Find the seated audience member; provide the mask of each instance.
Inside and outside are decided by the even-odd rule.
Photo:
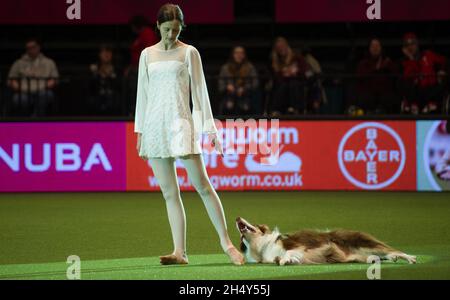
[[[443,80],[446,75],[445,69],[447,61],[445,57],[438,54],[430,50],[421,51],[419,47],[419,41],[414,33],[408,33],[404,35],[402,49],[404,56],[401,62],[403,73],[403,77],[401,86],[402,92],[402,112],[410,112],[414,114],[423,113],[434,113],[439,111],[445,92],[444,84],[442,84]]]
[[[43,116],[47,115],[49,105],[54,101],[54,90],[56,86],[59,75],[55,62],[51,59],[45,56],[41,51],[41,45],[37,38],[32,38],[27,40],[25,45],[26,49],[26,53],[19,59],[15,61],[9,71],[7,85],[12,89],[13,93],[11,108],[13,114],[17,113],[34,116]]]
[[[312,55],[312,50],[308,47],[303,47],[302,54],[306,62],[310,69],[304,74],[307,79],[307,105],[306,109],[308,113],[320,113],[321,106],[327,103],[327,99],[324,87],[323,86],[321,77],[322,75],[322,69],[320,64],[318,60]]]
[[[113,64],[114,59],[112,47],[106,45],[100,47],[98,58],[98,62],[94,64],[90,65],[90,71],[91,73],[89,85],[89,109],[93,114],[104,115],[109,115],[118,113],[118,107],[119,87],[120,87],[117,67]]]
[[[235,46],[232,50],[228,62],[221,67],[219,77],[218,87],[221,98],[219,113],[225,115],[244,114],[255,114],[261,111],[257,90],[258,88],[258,75],[255,67],[247,58],[245,49],[241,46]]]
[[[382,45],[379,39],[373,37],[369,43],[368,52],[365,58],[360,61],[357,68],[357,106],[369,114],[390,113],[394,113],[398,112],[399,104],[395,94],[396,70],[394,63],[389,57],[385,56]]]
[[[272,103],[270,108],[272,117],[282,114],[294,114],[303,113],[306,107],[305,96],[306,74],[312,71],[301,54],[293,50],[289,45],[287,41],[284,37],[278,37],[273,46],[271,54],[271,66],[273,86],[272,89]]]

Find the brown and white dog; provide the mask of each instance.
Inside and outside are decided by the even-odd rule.
[[[323,232],[314,230],[303,230],[290,234],[281,234],[276,227],[272,232],[267,225],[253,225],[239,216],[236,220],[236,224],[241,236],[241,249],[247,262],[252,263],[275,263],[279,265],[297,264],[347,263],[352,262],[371,263],[371,256],[376,256],[381,260],[397,261],[397,259],[403,259],[411,263],[416,263],[416,257],[404,253],[394,249],[384,243],[365,233],[356,231],[342,230],[327,231]]]

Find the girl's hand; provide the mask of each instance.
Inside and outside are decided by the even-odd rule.
[[[137,143],[136,147],[138,154],[138,155],[141,159],[148,160],[148,157],[144,156],[140,156],[139,153],[140,155],[140,149],[141,145],[142,135],[141,133],[138,133],[137,138]]]
[[[218,138],[216,133],[210,133],[208,136],[211,141],[213,146],[215,147],[216,151],[220,153],[222,157],[224,156],[223,152],[223,148]]]
[[[138,152],[139,155],[139,152],[141,144],[141,135],[143,134],[139,133],[138,132],[137,139],[137,143],[136,148]]]

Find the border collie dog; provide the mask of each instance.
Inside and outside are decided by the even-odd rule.
[[[397,259],[402,259],[411,263],[416,263],[416,257],[404,253],[394,249],[366,233],[356,231],[342,230],[327,231],[303,230],[290,234],[281,234],[276,227],[272,232],[267,225],[253,225],[239,216],[236,220],[236,224],[241,236],[241,243],[240,248],[244,255],[247,262],[252,263],[275,263],[279,265],[298,264],[351,263],[349,262],[371,263],[372,256],[377,256],[380,260],[397,261]]]

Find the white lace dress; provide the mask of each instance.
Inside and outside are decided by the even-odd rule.
[[[141,146],[139,150],[139,156],[145,159],[155,157],[179,157],[194,153],[201,153],[200,133],[218,133],[214,122],[200,55],[195,47],[181,42],[175,49],[163,50],[154,45],[143,50],[140,57],[137,91],[134,132],[142,133]],[[193,108],[192,113],[189,106],[190,92],[192,100]]]

